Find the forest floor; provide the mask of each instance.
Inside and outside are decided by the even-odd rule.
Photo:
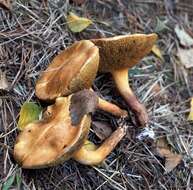
[[[18,0],[13,2],[11,10],[0,9],[0,68],[2,72],[6,71],[6,76],[9,83],[9,89],[0,91],[0,112],[0,188],[21,189],[72,189],[99,190],[118,189],[122,190],[127,189],[137,190],[142,189],[161,189],[166,190],[173,189],[193,189],[193,124],[187,120],[190,109],[190,103],[193,91],[193,69],[184,67],[178,56],[178,48],[187,48],[182,47],[175,31],[176,26],[182,27],[193,39],[193,2],[189,0],[184,1],[164,0],[109,0],[103,1],[99,0],[93,1],[86,0],[62,1],[58,0],[48,1],[31,0],[31,1]],[[134,92],[147,109],[150,119],[150,126],[155,134],[155,140],[140,140],[136,138],[140,131],[134,121],[134,117],[129,108],[128,130],[127,134],[106,160],[104,165],[94,167],[84,166],[71,159],[57,166],[45,169],[33,170],[21,169],[14,160],[12,155],[14,143],[18,133],[17,124],[20,108],[25,101],[39,102],[34,92],[35,83],[41,71],[45,69],[56,54],[78,40],[112,36],[132,33],[151,33],[155,31],[158,35],[157,46],[160,50],[163,57],[161,59],[152,53],[147,56],[136,66],[129,71],[130,83]],[[110,74],[98,74],[93,86],[94,90],[102,97],[127,109],[126,104],[117,91]],[[165,164],[166,158],[156,153],[156,141],[164,137],[174,153],[182,158],[175,168],[168,172]],[[75,34],[69,30],[66,19],[69,12],[91,19],[94,23],[82,32]],[[111,125],[115,129],[114,116],[98,110],[92,117],[93,121],[102,121]],[[101,141],[96,135],[93,129],[89,138],[100,145]]]

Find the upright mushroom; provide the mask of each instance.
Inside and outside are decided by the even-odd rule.
[[[99,71],[104,72],[110,72],[112,75],[116,85],[118,89],[121,94],[125,99],[129,106],[135,113],[141,125],[144,126],[148,123],[148,115],[146,110],[144,106],[139,102],[134,94],[131,89],[128,83],[128,70],[135,65],[146,55],[150,52],[157,38],[157,35],[153,33],[154,34],[143,34],[125,35],[114,37],[109,38],[93,39],[92,42],[99,47],[100,62],[99,67]]]
[[[62,96],[66,96],[83,89],[87,89],[91,88],[93,82],[96,76],[98,70],[99,60],[99,52],[97,47],[91,41],[87,40],[81,40],[83,41],[76,42],[71,46],[57,55],[53,60],[46,70],[42,72],[42,74],[36,84],[36,93],[37,97],[43,100],[51,101],[56,99],[58,97]],[[98,107],[115,115],[120,116],[126,115],[127,113],[126,111],[121,109],[117,106],[104,100],[99,98],[99,102]]]
[[[91,119],[89,113],[94,111],[96,107],[98,100],[97,96],[92,91],[84,90],[66,97],[62,97],[56,98],[56,101],[54,105],[48,107],[47,114],[44,114],[44,118],[42,120],[36,121],[29,123],[19,135],[15,144],[14,149],[14,157],[19,164],[24,168],[34,169],[37,168],[43,168],[56,165],[74,157],[78,161],[82,163],[91,165],[100,163],[113,149],[122,138],[124,136],[125,132],[124,128],[119,128],[95,151],[90,155],[84,152],[84,155],[82,152],[90,128]],[[76,102],[79,101],[79,104]],[[94,157],[97,156],[97,159]]]

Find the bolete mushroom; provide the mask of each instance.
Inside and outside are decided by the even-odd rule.
[[[91,40],[99,49],[100,60],[99,67],[99,72],[110,72],[112,75],[116,85],[118,89],[121,94],[125,99],[129,106],[135,113],[141,125],[144,126],[148,123],[148,115],[146,110],[144,106],[139,102],[134,94],[131,89],[128,83],[128,70],[135,65],[146,55],[150,52],[157,38],[157,34],[147,34],[149,35],[144,34],[124,35],[113,37],[107,38],[95,39]]]
[[[81,40],[83,41],[76,42],[71,46],[57,55],[53,60],[46,70],[42,72],[42,74],[36,84],[36,95],[39,99],[44,100],[50,101],[54,100],[58,97],[62,96],[66,96],[81,90],[84,89],[90,89],[95,78],[98,70],[99,60],[99,54],[98,47],[94,45],[91,41],[87,40]],[[127,114],[127,112],[121,109],[116,105],[99,98],[98,108],[103,109],[101,110],[107,111],[117,116],[122,116]]]
[[[83,152],[85,140],[86,140],[90,127],[91,120],[90,117],[89,112],[93,112],[97,104],[98,99],[96,95],[92,91],[84,90],[66,97],[62,97],[56,98],[55,104],[48,107],[47,113],[42,120],[32,122],[27,125],[22,132],[18,135],[17,140],[14,147],[14,157],[21,167],[30,169],[41,168],[52,166],[64,162],[64,161],[74,157],[78,161],[84,164],[97,164],[101,162],[112,150],[125,134],[124,128],[119,128],[97,149],[87,153]],[[78,100],[81,102],[77,105]],[[92,152],[92,156],[88,155]],[[81,115],[79,110],[82,110]],[[98,156],[95,158],[93,157]]]

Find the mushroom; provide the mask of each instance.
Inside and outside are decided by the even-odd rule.
[[[65,50],[60,53],[56,56],[48,67],[42,74],[36,84],[36,95],[39,99],[43,100],[52,101],[61,96],[67,96],[83,89],[90,89],[95,78],[98,70],[99,60],[99,54],[98,47],[94,45],[91,41],[87,40],[81,40],[83,41],[76,42]],[[99,98],[98,108],[103,109],[101,110],[107,111],[117,116],[127,115],[126,111],[121,109],[116,105]]]
[[[62,97],[56,98],[55,104],[48,107],[47,113],[42,120],[32,122],[26,125],[23,131],[18,135],[14,148],[14,157],[17,162],[24,168],[34,169],[37,168],[43,168],[56,165],[65,161],[71,158],[74,158],[84,164],[96,164],[103,160],[112,150],[125,134],[125,130],[120,128],[117,129],[95,152],[91,152],[93,156],[98,156],[98,159],[89,160],[87,153],[82,153],[82,146],[84,150],[85,149],[84,145],[88,135],[90,127],[91,118],[89,113],[94,111],[97,105],[98,100],[96,95],[92,91],[84,90],[66,97]],[[77,106],[77,101],[81,102]],[[80,159],[81,154],[84,156]]]
[[[99,67],[99,72],[110,72],[112,75],[115,82],[116,86],[120,93],[124,98],[129,106],[135,113],[141,125],[144,126],[148,123],[148,115],[146,110],[144,106],[139,102],[134,94],[131,89],[128,83],[128,70],[135,65],[146,55],[150,52],[157,38],[157,34],[147,34],[149,35],[144,34],[124,35],[108,38],[95,39],[91,40],[99,49],[100,60]]]

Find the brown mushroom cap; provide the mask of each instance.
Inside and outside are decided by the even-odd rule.
[[[64,161],[70,158],[75,151],[81,147],[87,137],[89,131],[90,125],[91,120],[88,114],[84,115],[80,123],[76,126],[72,126],[69,110],[72,95],[68,97],[61,97],[56,99],[56,103],[53,105],[48,107],[47,113],[43,119],[43,120],[33,122],[27,125],[24,129],[19,135],[16,142],[14,149],[14,157],[20,165],[24,168],[41,168],[50,166],[55,165]]]
[[[62,96],[66,96],[70,94],[78,91],[85,88],[88,89],[90,88],[96,76],[98,70],[99,58],[99,54],[98,49],[91,41],[87,40],[83,40],[75,43],[71,46],[57,55],[53,60],[46,70],[44,71],[39,79],[36,84],[36,93],[37,97],[43,100],[53,100],[58,97]]]
[[[92,42],[99,47],[100,61],[99,67],[99,71],[104,72],[112,72],[113,70],[117,70],[121,69],[130,68],[135,65],[146,55],[151,51],[152,47],[155,42],[157,38],[157,34],[153,33],[154,34],[147,34],[149,35],[143,34],[123,35],[109,38],[93,39]]]

